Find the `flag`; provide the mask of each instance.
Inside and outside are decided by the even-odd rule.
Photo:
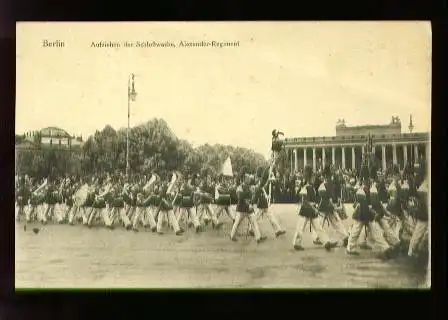
[[[230,155],[223,164],[221,168],[221,172],[220,173],[225,176],[233,176],[233,171],[231,161]]]

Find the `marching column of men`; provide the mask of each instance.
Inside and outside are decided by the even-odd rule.
[[[25,218],[26,222],[37,221],[44,224],[51,220],[61,223],[75,224],[80,223],[90,227],[102,220],[105,226],[112,229],[117,221],[128,230],[138,231],[140,226],[163,235],[165,224],[179,236],[190,227],[199,234],[211,222],[213,228],[219,230],[226,219],[232,221],[230,240],[237,241],[236,235],[242,221],[249,220],[248,233],[259,243],[267,238],[261,234],[258,222],[265,216],[272,227],[275,238],[284,235],[285,231],[274,214],[269,209],[271,201],[267,191],[268,179],[263,173],[261,177],[245,174],[236,185],[231,177],[220,176],[214,181],[196,176],[183,176],[175,171],[166,182],[155,173],[149,178],[125,180],[121,177],[96,178],[89,180],[68,178],[59,180],[51,177],[38,182],[24,176],[18,179],[16,187],[16,216]],[[363,177],[355,187],[353,223],[347,231],[341,222],[348,218],[342,198],[343,191],[337,174],[326,168],[322,171],[313,172],[308,166],[303,175],[298,177],[296,184],[296,192],[298,196],[298,220],[292,243],[294,249],[300,251],[305,250],[302,240],[308,225],[315,245],[323,245],[328,252],[339,245],[346,248],[347,254],[359,254],[357,248],[369,248],[363,245],[367,238],[388,258],[395,256],[399,250],[405,248],[409,256],[414,256],[423,250],[428,236],[428,182],[426,177],[417,181],[416,177],[395,175],[388,181],[380,176]],[[330,239],[329,226],[339,238]],[[235,212],[231,209],[233,205],[237,206]],[[264,172],[271,172],[272,166]]]

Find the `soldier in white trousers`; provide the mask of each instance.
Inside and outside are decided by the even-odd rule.
[[[418,199],[418,208],[415,212],[414,217],[416,220],[416,225],[414,229],[410,243],[408,252],[408,256],[413,257],[417,255],[418,251],[418,247],[426,240],[424,236],[428,234],[428,219],[429,221],[428,208],[429,205],[428,200],[428,193],[429,189],[427,177],[419,187],[417,191]]]
[[[166,215],[169,223],[174,230],[175,234],[179,236],[183,234],[183,230],[180,228],[176,218],[173,211],[173,206],[169,201],[167,192],[169,187],[166,183],[160,187],[159,198],[159,211],[157,223],[157,234],[163,234],[162,228],[163,226],[163,216]]]
[[[353,214],[353,218],[355,221],[351,229],[346,252],[351,255],[359,255],[359,253],[356,249],[359,237],[363,228],[367,226],[368,233],[374,244],[379,247],[383,258],[391,258],[391,248],[387,242],[384,239],[378,229],[374,221],[374,214],[371,209],[371,205],[369,203],[368,195],[370,188],[363,183],[356,193],[356,200],[357,202],[355,210]]]
[[[215,204],[216,206],[215,215],[219,220],[224,211],[230,219],[234,222],[235,218],[230,209],[231,203],[231,199],[230,190],[229,186],[225,183],[223,174],[221,175],[218,182],[215,186]]]
[[[182,219],[186,220],[188,226],[194,226],[196,233],[201,232],[202,228],[194,207],[193,194],[194,196],[194,188],[192,181],[184,181],[180,188],[180,194],[182,197],[179,214],[177,222],[179,224]]]
[[[305,183],[299,193],[301,197],[301,204],[299,208],[297,225],[296,226],[296,230],[293,239],[293,246],[295,250],[302,251],[305,249],[302,245],[303,233],[309,224],[310,232],[313,228],[317,234],[317,238],[323,243],[326,250],[328,251],[337,246],[337,242],[331,242],[328,235],[322,228],[318,218],[319,214],[315,205],[316,199],[316,193],[311,181],[311,174],[312,176],[311,168],[307,167],[305,169]]]
[[[254,211],[251,205],[252,195],[251,191],[249,187],[249,179],[250,179],[247,175],[243,180],[242,184],[237,188],[237,203],[235,221],[232,227],[230,235],[230,240],[237,242],[236,233],[241,222],[245,219],[249,219],[251,225],[254,232],[255,240],[259,243],[266,240],[266,236],[262,236],[259,229],[255,216]]]
[[[156,233],[157,225],[151,210],[149,210],[149,205],[153,197],[149,195],[145,198],[143,194],[139,193],[137,196],[137,208],[133,223],[133,230],[138,232],[138,223],[142,221],[143,227],[147,227],[149,225],[152,231]]]
[[[318,193],[320,197],[319,205],[317,209],[323,217],[322,226],[327,222],[340,236],[342,241],[342,245],[345,247],[347,246],[349,234],[343,225],[339,217],[335,211],[334,206],[332,202],[333,191],[333,187],[329,180],[328,173],[324,176],[324,180],[321,184],[318,189]]]
[[[374,215],[374,219],[379,226],[383,233],[384,238],[391,247],[396,248],[400,245],[400,240],[394,231],[391,229],[387,218],[390,214],[386,211],[384,207],[380,201],[377,186],[376,188],[376,183],[372,183],[370,190],[370,200],[372,208],[371,209]]]
[[[286,233],[286,232],[280,225],[277,219],[269,209],[268,196],[266,192],[265,187],[262,183],[264,181],[260,180],[257,185],[254,196],[253,201],[257,206],[257,210],[255,214],[257,223],[263,218],[266,217],[270,223],[273,229],[276,238]],[[254,236],[255,234],[251,227],[250,228],[249,235]]]

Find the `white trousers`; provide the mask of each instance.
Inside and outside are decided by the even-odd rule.
[[[57,203],[59,204],[55,204],[54,215],[58,223],[63,221],[66,215],[66,208],[65,204],[61,204]]]
[[[390,245],[394,246],[400,243],[400,240],[395,232],[391,228],[387,219],[383,217],[384,218],[379,219],[377,222],[380,228],[382,229],[384,238]]]
[[[168,210],[170,211],[160,211],[158,216],[157,225],[157,232],[159,233],[163,232],[162,231],[163,222],[165,215],[168,220],[170,225],[171,225],[175,232],[178,232],[180,229],[178,222],[174,214],[173,210]]]
[[[110,209],[109,216],[111,220],[111,224],[113,224],[117,218],[125,227],[127,227],[131,225],[131,222],[127,214],[129,207],[127,208],[123,208],[113,207]]]
[[[241,223],[244,219],[248,219],[253,231],[254,231],[255,239],[258,240],[261,238],[261,234],[257,223],[256,218],[254,213],[244,213],[236,212],[235,221],[232,227],[232,229],[230,235],[231,238],[234,238],[239,227]]]
[[[323,220],[323,224],[328,221],[329,225],[339,234],[342,239],[347,238],[349,235],[348,231],[345,229],[339,216],[337,213],[333,212],[326,215],[326,216]]]
[[[324,232],[322,228],[320,222],[318,218],[314,218],[314,219],[304,217],[300,215],[298,215],[298,219],[295,233],[293,237],[293,246],[297,245],[301,245],[303,238],[303,234],[308,224],[310,225],[312,230],[313,230],[313,228],[316,233],[318,238],[324,243],[326,243],[330,241],[328,236],[325,231]]]
[[[418,250],[418,248],[425,239],[425,235],[428,231],[428,222],[426,221],[417,220],[417,222],[411,238],[408,252],[408,256],[413,256]]]
[[[190,221],[196,228],[201,226],[198,216],[195,209],[193,208],[183,208],[181,207],[178,211],[178,215],[176,219],[178,225],[180,224],[183,219],[187,225]]]
[[[257,209],[255,216],[257,223],[263,218],[266,217],[271,225],[275,233],[279,231],[282,231],[282,228],[279,223],[275,216],[267,209],[269,208],[265,208],[263,209]],[[252,226],[251,223],[249,229],[252,230]]]
[[[145,226],[149,225],[152,228],[157,226],[156,222],[154,218],[153,211],[151,208],[147,207],[138,207],[135,214],[133,222],[133,227],[135,228],[137,227],[139,222],[142,222],[142,225]]]
[[[376,225],[374,221],[367,223],[356,221],[352,226],[350,231],[350,235],[348,240],[347,251],[354,251],[357,246],[359,238],[364,227],[367,225],[368,235],[373,243],[380,248],[381,251],[385,251],[389,248],[389,244],[385,240],[382,235],[379,229]]]
[[[43,210],[39,210],[38,215],[40,212],[40,215],[39,220],[42,222],[47,222],[48,219],[52,219],[54,215],[55,207],[55,205],[44,204]]]
[[[212,209],[211,204],[201,204],[198,208],[198,218],[200,221],[203,217],[205,221],[210,220],[216,225],[217,223],[218,225],[218,220],[215,213]]]
[[[28,222],[29,222],[33,219],[37,219],[36,218],[38,214],[39,206],[30,204],[25,212],[26,220]]]
[[[80,213],[83,215],[83,222],[85,219],[84,215],[85,216],[83,208],[79,207],[79,206],[74,204],[68,214],[68,220],[70,224],[73,223],[74,218]]]
[[[232,213],[230,209],[230,206],[224,205],[217,205],[215,213],[215,215],[219,222],[220,216],[224,211],[231,220],[235,220],[235,216]]]

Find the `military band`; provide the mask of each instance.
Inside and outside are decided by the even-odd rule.
[[[24,218],[26,222],[36,221],[45,224],[50,220],[71,225],[82,224],[90,227],[100,224],[112,230],[118,222],[127,230],[139,231],[140,227],[161,234],[172,229],[175,235],[182,236],[189,227],[197,233],[206,231],[206,227],[211,222],[213,229],[219,230],[226,221],[231,223],[230,240],[237,241],[237,232],[244,220],[248,221],[247,234],[253,236],[258,244],[268,238],[262,235],[258,223],[266,217],[272,227],[275,238],[286,234],[277,217],[270,209],[271,195],[269,184],[273,181],[276,162],[283,149],[279,136],[283,134],[275,129],[272,133],[272,160],[267,168],[262,169],[261,175],[244,173],[236,184],[236,179],[221,174],[213,181],[210,176],[184,175],[176,170],[163,179],[153,171],[150,176],[127,179],[119,175],[87,179],[74,177],[58,179],[52,176],[38,182],[27,176],[16,178],[16,219]],[[393,258],[402,248],[409,256],[414,257],[423,250],[427,250],[428,228],[428,178],[408,172],[385,177],[365,165],[361,168],[359,176],[345,176],[342,172],[328,166],[314,171],[309,165],[296,177],[295,186],[298,212],[296,229],[292,241],[293,248],[298,251],[305,250],[302,241],[304,232],[309,228],[314,245],[323,245],[327,252],[338,246],[344,247],[347,254],[354,255],[359,254],[357,248],[368,249],[367,238],[380,249],[382,258]],[[352,226],[347,231],[342,223],[347,217],[346,202],[353,202]],[[329,228],[333,229],[339,238],[336,242],[329,238]]]

